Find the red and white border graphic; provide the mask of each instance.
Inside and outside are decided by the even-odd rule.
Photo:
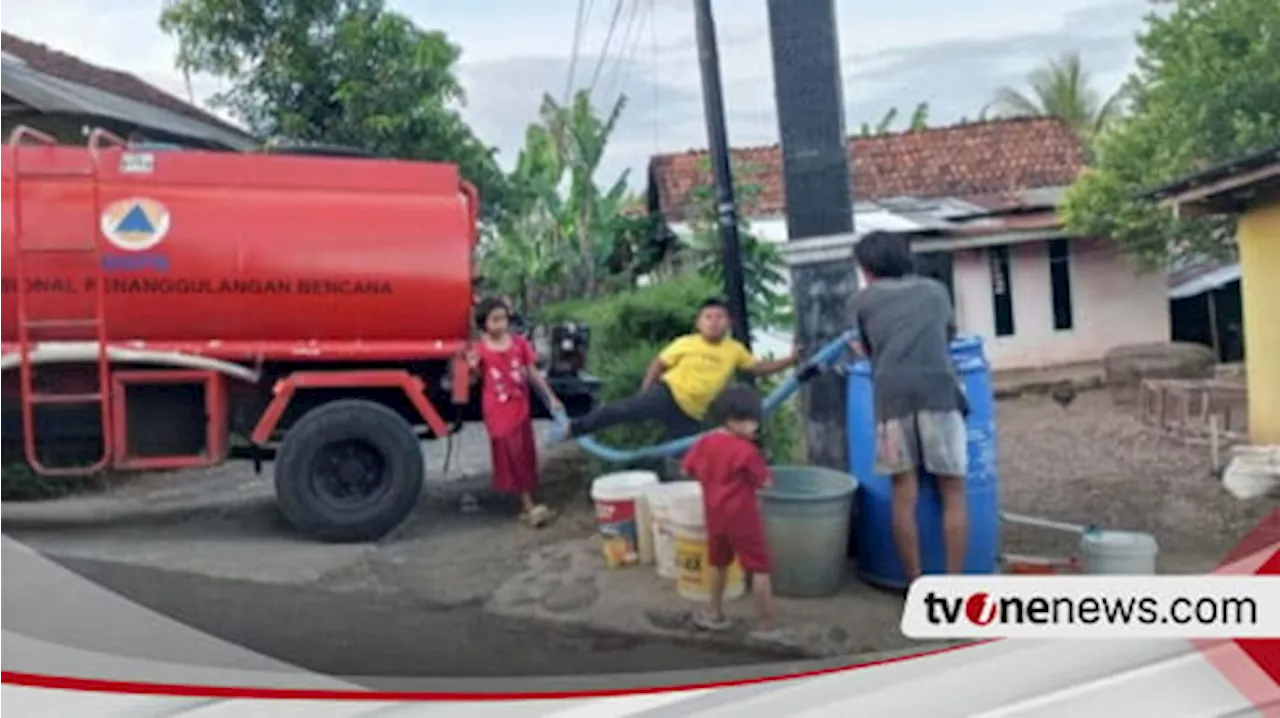
[[[131,610],[156,640],[185,641],[206,654],[239,651],[237,665],[253,666],[253,670],[235,671],[97,654],[44,642],[5,628],[4,698],[16,715],[100,715],[179,714],[200,718],[227,715],[358,716],[428,715],[597,716],[801,716],[812,718],[829,715],[1036,716],[1123,715],[1197,716],[1280,715],[1280,639],[1194,641],[1171,639],[1061,641],[997,639],[880,663],[709,685],[692,673],[687,684],[621,692],[492,694],[377,692],[332,677],[310,674],[221,641],[146,610],[69,573],[7,537],[3,540],[7,575],[15,562],[69,575],[48,578],[40,590],[57,591],[59,580],[75,582],[76,591],[100,591],[102,612]],[[1280,575],[1280,511],[1276,511],[1230,555],[1218,574]]]

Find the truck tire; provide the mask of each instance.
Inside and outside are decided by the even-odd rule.
[[[417,505],[424,485],[424,461],[419,441],[408,422],[385,406],[365,400],[338,400],[310,410],[287,431],[275,463],[276,502],[288,523],[304,534],[326,542],[360,542],[378,540],[401,524]]]

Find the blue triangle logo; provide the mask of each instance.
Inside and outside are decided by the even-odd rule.
[[[154,227],[150,220],[142,209],[140,205],[135,205],[116,226],[116,231],[121,232],[130,232],[150,234],[155,231]]]

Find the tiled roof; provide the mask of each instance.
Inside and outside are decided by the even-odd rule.
[[[850,140],[847,146],[852,166],[854,194],[859,202],[901,196],[920,197],[980,197],[1070,184],[1085,164],[1082,144],[1064,123],[1052,118],[1019,118],[966,124]],[[650,181],[655,184],[662,213],[670,221],[683,220],[693,190],[712,181],[706,166],[707,151],[688,152],[654,156],[650,163]],[[752,216],[780,215],[785,209],[781,149],[775,146],[733,149],[733,163],[756,171],[753,181],[762,186],[757,205],[749,210]]]
[[[128,73],[91,64],[73,56],[5,32],[0,34],[0,48],[5,53],[20,60],[33,70],[63,80],[95,88],[117,96],[144,103],[247,136],[243,130]]]
[[[943,233],[948,236],[963,237],[988,235],[1007,232],[1019,232],[1054,229],[1060,227],[1061,223],[1055,210],[1045,210],[1004,215],[987,218],[979,221],[957,223],[954,228]]]

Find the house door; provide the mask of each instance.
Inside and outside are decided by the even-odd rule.
[[[915,258],[918,274],[932,278],[940,282],[946,287],[954,305],[955,301],[953,252],[947,251],[934,251],[936,252],[916,253]]]

